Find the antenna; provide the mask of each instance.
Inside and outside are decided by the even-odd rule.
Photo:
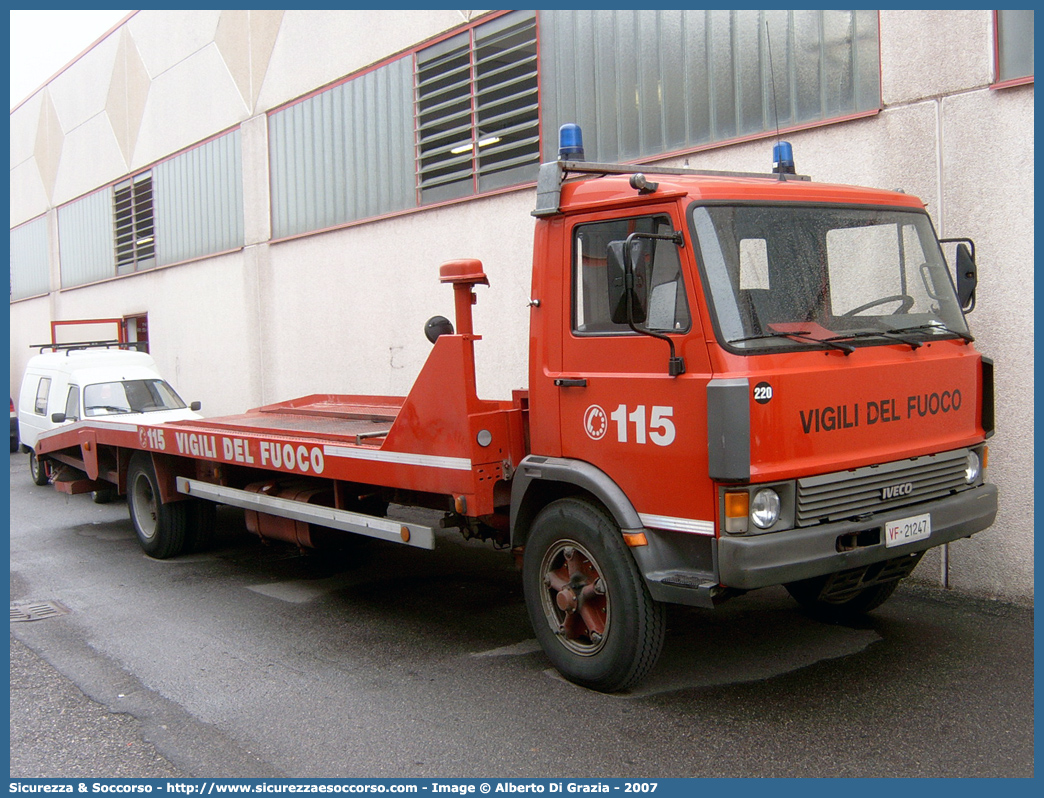
[[[774,121],[776,131],[777,147],[780,142],[780,138],[776,92],[774,73],[774,63],[772,55],[771,42],[771,37],[768,19],[766,15],[765,22],[765,26],[769,60],[770,64],[770,78],[772,86],[772,93]]]
[[[773,150],[773,172],[778,173],[780,181],[787,181],[786,175],[796,173],[793,155],[793,150],[789,142],[781,141],[780,136],[774,74],[774,64],[772,56],[770,31],[767,17],[765,17],[765,26],[770,66],[770,78],[772,85],[773,108],[777,142]]]

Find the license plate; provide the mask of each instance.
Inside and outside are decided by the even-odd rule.
[[[923,540],[929,538],[931,534],[931,514],[922,515],[900,519],[887,523],[885,529],[885,542],[887,548]]]

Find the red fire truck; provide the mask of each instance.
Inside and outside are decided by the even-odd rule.
[[[248,529],[263,537],[312,548],[351,534],[432,549],[438,525],[509,547],[521,561],[527,607],[536,636],[555,668],[576,683],[607,692],[626,688],[649,674],[663,645],[666,602],[707,608],[754,588],[783,584],[803,607],[836,617],[871,610],[886,599],[927,550],[986,529],[995,519],[998,491],[985,480],[988,438],[994,433],[993,363],[975,350],[964,315],[975,304],[974,246],[958,241],[953,279],[922,201],[900,192],[818,183],[794,173],[789,144],[780,143],[773,172],[757,175],[585,162],[576,126],[565,126],[561,159],[540,168],[530,306],[529,388],[503,400],[479,399],[475,385],[474,287],[489,284],[479,260],[443,263],[439,279],[454,291],[456,324],[437,317],[426,326],[433,347],[408,396],[313,395],[253,409],[241,415],[153,425],[84,418],[40,437],[36,453],[56,488],[71,494],[114,488],[125,495],[142,548],[152,557],[167,558],[204,543],[213,526],[215,502],[245,508]],[[402,505],[438,511],[441,521],[427,525],[403,518]]]

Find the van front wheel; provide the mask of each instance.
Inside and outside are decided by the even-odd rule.
[[[29,454],[29,465],[31,478],[34,484],[38,486],[44,486],[49,483],[49,479],[46,466],[36,455],[34,451],[30,449]]]
[[[171,558],[181,553],[185,545],[189,511],[189,503],[185,501],[162,503],[158,483],[150,455],[141,451],[132,457],[128,470],[126,493],[130,517],[134,526],[140,545],[148,556],[158,559]]]

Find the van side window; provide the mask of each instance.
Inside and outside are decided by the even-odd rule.
[[[50,389],[51,381],[51,377],[45,377],[40,380],[36,396],[34,410],[36,414],[42,415],[46,415],[48,394]]]
[[[65,409],[66,421],[72,421],[79,420],[80,412],[80,392],[78,386],[72,385],[69,390]]]

